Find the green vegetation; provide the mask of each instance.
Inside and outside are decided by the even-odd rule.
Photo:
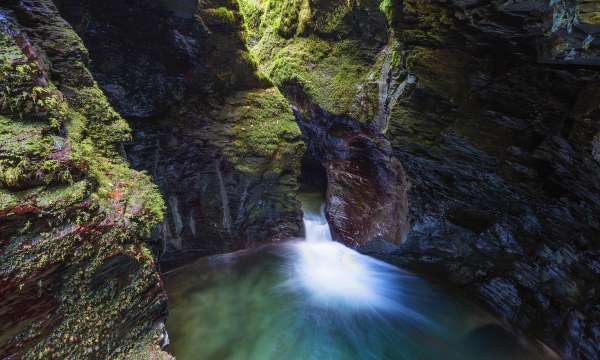
[[[210,16],[215,19],[219,19],[221,22],[226,23],[235,23],[236,19],[236,15],[233,11],[226,7],[221,6],[216,8],[208,9],[204,11],[205,14]]]
[[[40,337],[35,346],[26,350],[24,358],[59,358],[82,359],[96,354],[99,358],[125,358],[134,347],[149,345],[155,333],[151,320],[159,317],[164,305],[160,301],[161,293],[152,294],[151,290],[160,285],[153,258],[143,240],[162,219],[164,203],[155,186],[147,175],[130,169],[118,153],[116,143],[129,139],[129,126],[112,108],[103,93],[94,82],[80,81],[90,75],[80,59],[85,53],[75,56],[65,51],[56,54],[73,56],[51,68],[59,82],[53,83],[40,67],[42,62],[51,64],[54,59],[43,52],[53,47],[75,51],[84,51],[77,35],[62,21],[47,17],[42,22],[45,30],[54,31],[43,44],[47,49],[36,48],[37,57],[25,57],[14,39],[5,32],[0,32],[0,215],[4,223],[11,226],[3,228],[0,264],[3,284],[22,283],[13,295],[15,301],[28,301],[28,283],[35,280],[41,292],[47,288],[54,289],[61,321],[48,329],[45,318],[26,319],[14,328],[23,330],[20,341]],[[98,271],[117,256],[124,256],[134,264],[126,282],[113,278],[98,278]],[[127,317],[143,312],[157,312],[155,316],[143,316],[145,320]],[[58,275],[52,275],[57,267],[62,268]],[[93,285],[102,280],[102,287]]]
[[[380,4],[380,11],[385,14],[387,19],[389,20],[393,18],[393,11],[394,7],[393,2],[392,0],[382,0]]]
[[[449,8],[441,4],[431,0],[407,0],[402,2],[402,9],[394,9],[399,6],[394,3],[387,3],[393,7],[388,7],[386,13],[391,24],[395,27],[395,31],[397,38],[408,45],[442,46],[450,35],[452,30],[455,28],[454,17]],[[401,13],[414,18],[417,20],[415,24],[409,28],[399,28],[397,22],[396,15]]]
[[[229,160],[233,162],[239,170],[249,173],[266,172],[280,173],[284,169],[299,169],[299,161],[304,151],[304,146],[300,138],[301,134],[294,117],[286,101],[276,88],[271,87],[267,89],[258,89],[235,93],[227,99],[226,105],[222,110],[223,121],[227,121],[228,131],[233,137],[226,147],[225,152]]]
[[[368,50],[363,52],[356,48],[357,44],[351,41],[327,42],[316,36],[297,38],[280,49],[266,66],[265,71],[277,86],[285,90],[287,85],[301,86],[306,95],[326,110],[335,113],[345,113],[356,115],[353,108],[361,90],[360,84],[367,82],[375,60]]]
[[[111,150],[112,144],[130,139],[130,129],[126,121],[117,113],[111,107],[106,97],[96,85],[77,90],[69,102],[73,109],[83,116],[72,120],[71,124],[76,126],[81,125],[80,121],[85,118],[86,130],[87,134],[98,150],[102,151]]]
[[[244,0],[240,2],[240,9],[245,18],[249,33],[251,38],[260,38],[265,31],[275,30],[281,37],[290,38],[297,34],[304,32],[306,24],[309,19],[310,13],[309,2],[305,0]]]
[[[315,104],[332,113],[347,114],[365,122],[371,117],[377,94],[373,94],[374,79],[378,72],[378,57],[383,45],[354,39],[347,34],[352,11],[358,11],[357,5],[345,1],[311,2],[302,0],[276,1],[240,0],[240,6],[250,33],[251,51],[259,64],[259,69],[264,72],[302,111],[306,101]]]
[[[582,1],[578,3],[576,10],[577,16],[578,21],[585,24],[593,24],[595,25],[600,24],[600,6],[597,2],[591,1]]]

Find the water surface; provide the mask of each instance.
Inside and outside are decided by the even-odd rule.
[[[166,281],[170,302],[168,329],[171,339],[169,350],[180,360],[196,359],[203,360],[324,360],[367,359],[371,360],[458,359],[474,360],[489,359],[544,359],[538,349],[504,330],[494,318],[472,304],[452,296],[415,275],[361,254],[333,241],[316,197],[307,195],[304,200],[306,239],[240,253],[208,258],[168,275]]]

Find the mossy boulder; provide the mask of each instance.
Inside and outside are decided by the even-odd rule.
[[[362,121],[368,121],[372,118],[377,101],[376,80],[379,76],[380,62],[379,56],[388,39],[385,16],[379,9],[379,3],[375,1],[356,2],[338,1],[317,1],[299,0],[282,2],[278,1],[249,1],[241,0],[240,5],[248,27],[250,49],[263,71],[301,111],[307,111],[310,106],[317,106],[331,113],[349,115]]]
[[[4,356],[32,359],[56,357],[77,359],[100,358],[128,358],[131,353],[145,353],[156,348],[154,337],[159,335],[157,326],[166,314],[165,297],[153,257],[144,241],[153,225],[161,221],[164,204],[160,195],[148,176],[132,170],[119,154],[116,144],[128,138],[129,128],[123,119],[113,110],[85,67],[86,52],[79,38],[61,17],[51,1],[39,1],[32,8],[16,2],[0,7],[0,89],[0,263],[0,334],[0,351]],[[114,267],[119,277],[98,273],[108,264]],[[128,261],[111,262],[116,256]]]

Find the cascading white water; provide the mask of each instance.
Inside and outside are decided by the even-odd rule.
[[[304,224],[306,241],[311,243],[322,242],[333,242],[330,229],[325,217],[324,212],[324,207],[322,206],[319,213],[311,213],[308,209],[304,208],[304,216],[303,220]]]
[[[295,287],[303,288],[316,305],[327,307],[346,306],[352,308],[367,308],[381,310],[398,310],[400,306],[397,300],[400,296],[397,285],[399,279],[403,274],[395,267],[359,253],[339,243],[332,240],[331,232],[322,207],[319,212],[310,211],[305,205],[304,210],[305,241],[295,243],[296,257],[293,262],[292,277],[288,283]]]

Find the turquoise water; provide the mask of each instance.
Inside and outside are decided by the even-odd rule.
[[[172,341],[168,350],[180,360],[194,359],[207,360],[235,359],[264,360],[411,359],[544,359],[540,349],[506,331],[489,315],[472,304],[452,296],[417,276],[355,252],[331,240],[328,226],[314,201],[305,203],[306,239],[251,251],[208,258],[166,276],[166,281],[170,302],[170,313],[167,326]]]

